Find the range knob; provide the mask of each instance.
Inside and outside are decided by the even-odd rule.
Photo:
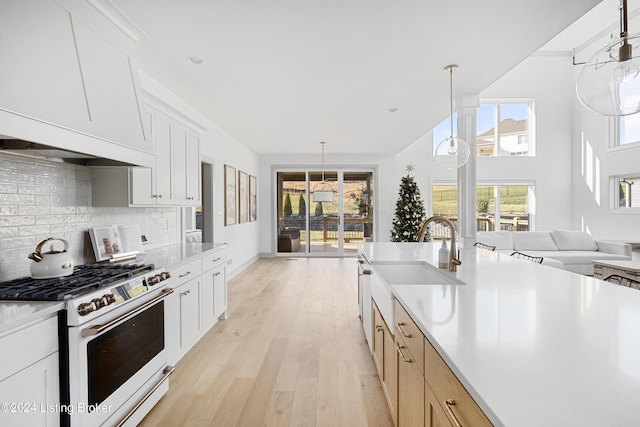
[[[87,303],[83,303],[79,305],[77,310],[79,314],[79,315],[84,316],[89,314],[97,310],[97,308],[94,302],[92,301]]]
[[[171,276],[169,272],[167,271],[168,272],[163,272],[161,273],[162,279],[162,280],[166,280],[170,278],[171,278]]]

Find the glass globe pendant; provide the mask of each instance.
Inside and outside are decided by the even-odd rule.
[[[581,70],[576,87],[578,98],[585,107],[596,113],[607,116],[624,116],[640,112],[640,65],[633,55],[632,41],[637,44],[640,39],[640,35],[629,36],[627,32],[626,0],[621,0],[621,29],[620,38],[609,44],[594,54]]]
[[[441,166],[447,169],[456,169],[462,167],[468,160],[470,153],[469,145],[463,139],[453,135],[453,100],[452,79],[453,71],[457,69],[458,65],[450,65],[445,67],[445,71],[449,71],[450,77],[450,136],[444,139],[436,148],[435,157],[437,163]]]

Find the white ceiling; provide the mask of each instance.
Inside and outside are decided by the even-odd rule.
[[[329,0],[323,1],[301,0],[111,0],[149,36],[138,43],[139,65],[144,71],[238,140],[259,154],[284,153],[318,153],[318,141],[327,141],[327,153],[397,153],[423,135],[449,114],[449,78],[443,67],[456,63],[461,67],[454,75],[454,93],[458,95],[478,93],[550,40],[601,0],[439,0]],[[193,54],[203,59],[204,65],[193,65],[185,58]]]

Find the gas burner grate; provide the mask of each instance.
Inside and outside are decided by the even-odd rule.
[[[130,264],[124,265],[102,264],[88,264],[74,267],[74,272],[69,276],[57,278],[45,279],[22,278],[0,283],[0,300],[60,301],[71,299],[83,294],[119,281],[122,281],[140,274],[154,270],[154,264]]]

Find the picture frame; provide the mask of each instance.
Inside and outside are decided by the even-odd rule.
[[[249,222],[249,185],[248,174],[243,171],[239,171],[238,176],[238,203],[239,223],[244,223]]]
[[[236,224],[236,170],[234,167],[225,164],[224,169],[225,202],[225,226],[228,226]]]
[[[249,221],[252,222],[257,221],[257,178],[251,174],[249,177]]]

